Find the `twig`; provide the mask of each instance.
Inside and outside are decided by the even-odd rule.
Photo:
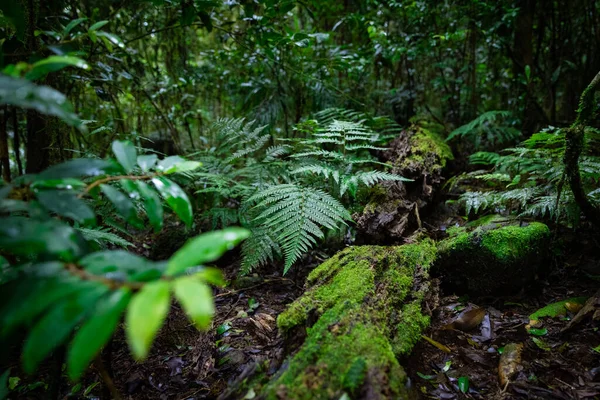
[[[219,297],[223,297],[235,294],[261,286],[268,283],[286,281],[293,283],[294,282],[290,279],[284,278],[279,278],[275,279],[272,279],[266,280],[260,283],[244,288],[231,291],[224,293],[219,294],[214,296],[215,298]]]
[[[106,369],[102,360],[100,356],[95,359],[94,364],[98,372],[104,383],[110,392],[113,399],[116,400],[122,400],[122,396],[116,387],[113,380]]]

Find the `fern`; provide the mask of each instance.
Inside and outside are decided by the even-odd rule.
[[[460,137],[467,138],[478,148],[487,147],[510,142],[514,142],[521,135],[520,131],[503,122],[510,117],[511,113],[507,111],[489,111],[482,114],[470,122],[456,129],[449,134],[446,140],[449,141],[455,138]]]
[[[243,257],[241,262],[240,275],[248,275],[255,267],[261,266],[273,261],[281,255],[281,249],[274,235],[270,230],[269,227],[263,226],[256,226],[251,229],[252,234],[242,246],[242,253]]]
[[[284,275],[298,259],[315,245],[318,239],[322,239],[324,235],[322,228],[334,230],[347,221],[351,220],[351,216],[341,203],[323,191],[303,187],[291,184],[273,186],[254,195],[248,201],[255,204],[260,213],[253,221],[273,233],[280,245],[285,258]],[[259,259],[269,259],[270,253],[265,253],[262,247],[254,250],[264,252],[259,255]]]
[[[86,241],[94,242],[98,244],[101,248],[106,248],[110,245],[120,246],[118,247],[126,248],[134,245],[130,242],[124,239],[117,235],[110,232],[105,228],[97,228],[93,229],[89,228],[74,228],[80,232]]]

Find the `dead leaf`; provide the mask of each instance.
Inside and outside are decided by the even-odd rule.
[[[443,329],[455,329],[463,331],[469,331],[475,328],[480,325],[486,313],[485,308],[478,307],[461,313],[457,319],[451,323],[443,327]]]
[[[421,335],[421,337],[434,346],[442,351],[447,353],[451,353],[451,350],[446,346],[424,335]]]
[[[521,361],[521,355],[523,348],[523,344],[519,343],[508,343],[504,348],[504,350],[500,358],[498,370],[500,383],[502,387],[506,386],[510,380],[511,377],[518,371]]]

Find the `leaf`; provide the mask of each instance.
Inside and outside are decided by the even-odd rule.
[[[142,257],[123,250],[106,250],[90,254],[82,258],[79,263],[85,270],[95,275],[108,275],[113,279],[125,281],[132,281],[134,276],[149,271],[158,271],[158,277],[162,274],[157,263],[148,260]]]
[[[0,219],[0,247],[12,254],[19,255],[24,255],[30,257],[43,253],[56,256],[66,261],[72,261],[82,255],[86,251],[88,246],[73,228],[56,220],[38,221],[23,217],[6,217]]]
[[[501,387],[503,387],[509,382],[511,377],[517,372],[520,366],[521,362],[521,355],[523,348],[523,344],[510,343],[505,346],[500,358],[498,370]]]
[[[190,161],[184,160],[183,162],[177,163],[173,165],[169,168],[164,171],[164,174],[168,174],[184,172],[195,170],[202,166],[202,163],[195,161]]]
[[[25,371],[30,374],[34,372],[40,362],[54,349],[65,341],[71,332],[79,322],[94,305],[99,298],[109,290],[105,285],[97,285],[94,289],[77,293],[62,301],[47,312],[44,316],[34,327],[31,331],[23,348],[23,366]]]
[[[225,252],[232,249],[239,243],[250,235],[250,231],[243,228],[228,228],[223,230],[206,233],[198,236],[187,241],[185,245],[174,254],[169,260],[166,275],[171,276],[184,272],[187,268],[215,261],[221,257]]]
[[[531,337],[532,341],[536,344],[537,347],[545,351],[549,351],[551,350],[547,343],[542,339],[535,337]]]
[[[103,20],[93,24],[89,29],[88,31],[96,31],[102,27],[109,23],[109,21],[107,20]]]
[[[78,179],[70,178],[65,178],[63,179],[54,179],[36,180],[31,184],[31,188],[35,190],[38,189],[47,189],[70,190],[77,190],[85,188],[87,185],[82,181]]]
[[[134,145],[130,141],[124,140],[126,141],[113,141],[112,145],[112,149],[118,161],[124,169],[126,173],[132,172],[135,167],[137,160],[137,153]]]
[[[209,286],[199,281],[197,277],[193,276],[189,276],[177,279],[173,283],[173,287],[175,296],[181,304],[184,310],[198,329],[203,330],[208,328],[215,312],[215,309],[212,295],[212,291]]]
[[[441,370],[442,373],[445,373],[449,371],[453,361],[449,360],[447,361],[446,361],[444,366]]]
[[[25,78],[29,80],[35,80],[43,78],[51,72],[55,72],[70,66],[84,69],[89,69],[89,65],[86,61],[74,56],[60,56],[56,55],[48,57],[33,64],[31,69],[25,74]]]
[[[170,307],[169,283],[165,281],[157,281],[146,284],[132,299],[126,313],[126,334],[130,349],[137,360],[142,360],[147,356],[152,343],[158,331],[162,325]]]
[[[87,20],[87,18],[78,18],[69,22],[69,23],[64,29],[62,33],[63,38],[67,36],[75,27],[79,25],[83,22]]]
[[[74,194],[70,192],[58,190],[46,190],[44,191],[39,191],[36,196],[40,203],[47,209],[59,215],[72,219],[77,222],[85,224],[95,225],[95,214],[92,210],[84,201],[80,199]]]
[[[531,328],[527,330],[529,334],[536,336],[545,336],[548,332],[547,328],[540,328],[542,329],[535,328]]]
[[[103,346],[107,343],[116,328],[122,313],[127,306],[131,297],[131,291],[127,288],[120,288],[109,295],[101,299],[97,304],[94,312],[89,319],[81,327],[76,334],[70,346],[67,361],[67,371],[70,379],[74,380],[78,380],[89,364],[100,351]]]
[[[98,31],[97,33],[96,31],[96,35],[100,37],[105,38],[111,43],[118,46],[120,48],[124,48],[125,44],[121,38],[115,34],[102,31]]]
[[[168,179],[163,177],[152,178],[152,182],[158,191],[172,209],[187,226],[191,227],[193,220],[193,212],[191,203],[186,193],[182,190],[180,186]]]
[[[154,228],[154,231],[157,232],[161,230],[163,225],[163,209],[161,201],[156,192],[151,189],[147,184],[141,181],[136,181],[135,183],[143,200],[145,209],[149,220],[151,224]]]
[[[154,167],[158,159],[157,155],[155,154],[150,154],[148,155],[141,155],[137,157],[137,164],[139,165],[143,172],[147,172]]]
[[[169,156],[159,161],[156,167],[157,170],[167,173],[166,172],[178,164],[180,164],[186,161],[186,160],[179,156]]]
[[[463,331],[469,331],[475,328],[480,325],[486,313],[485,309],[478,307],[461,313],[457,319],[451,323],[445,326],[443,329],[457,329]]]
[[[469,378],[465,376],[462,376],[458,378],[458,384],[459,390],[463,393],[467,393],[469,389]]]
[[[418,372],[416,372],[419,377],[426,380],[432,380],[436,378],[436,375],[429,375],[421,374],[423,373],[416,371]]]
[[[10,368],[6,370],[0,376],[0,400],[3,400],[8,396],[9,392],[8,381],[10,374],[11,370]]]
[[[231,323],[227,321],[228,322],[225,322],[218,327],[216,331],[217,335],[222,335],[231,329]]]
[[[423,335],[420,336],[435,347],[442,351],[446,353],[451,353],[451,350],[446,346],[432,339],[427,336]]]
[[[67,124],[76,127],[82,131],[87,131],[81,120],[74,112],[72,105],[63,94],[47,86],[39,86],[34,84],[27,80],[23,79],[0,75],[0,104],[6,104],[18,107],[36,110],[42,114],[58,117]]]
[[[49,180],[64,179],[69,178],[89,176],[96,176],[115,171],[114,165],[110,162],[105,160],[95,159],[78,158],[56,165],[50,167],[38,175],[38,179]]]
[[[118,212],[128,223],[132,223],[134,225],[138,224],[138,220],[136,210],[133,203],[131,201],[127,196],[118,190],[111,186],[106,184],[101,184],[100,187],[102,191],[113,204]]]

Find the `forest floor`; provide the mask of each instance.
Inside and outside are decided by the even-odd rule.
[[[515,295],[503,297],[471,298],[444,293],[449,288],[440,288],[440,300],[433,311],[432,322],[425,335],[447,347],[451,353],[446,353],[424,340],[418,343],[409,359],[401,360],[409,375],[415,398],[450,399],[573,399],[600,398],[600,353],[593,350],[600,342],[597,322],[585,321],[564,334],[560,332],[574,314],[570,313],[559,319],[544,319],[536,337],[526,331],[530,314],[551,303],[574,297],[592,296],[598,287],[598,281],[589,277],[600,276],[600,260],[594,253],[598,246],[592,236],[570,234],[561,238],[568,253],[552,266],[552,271]],[[283,340],[277,331],[276,319],[289,303],[302,294],[304,278],[321,260],[313,260],[300,266],[288,277],[282,278],[279,273],[261,273],[241,280],[236,278],[236,264],[232,261],[223,269],[233,284],[216,292],[217,315],[211,332],[199,334],[176,305],[167,322],[163,334],[159,335],[148,360],[139,364],[132,361],[123,336],[115,337],[112,367],[119,390],[127,399],[251,399],[256,394],[246,389],[238,391],[240,384],[260,371],[271,375],[281,368],[286,357]],[[498,371],[500,352],[507,343],[523,343],[520,362],[515,363],[515,374],[506,388],[500,387]],[[484,320],[469,332],[445,328],[463,311],[478,307],[485,309]],[[469,388],[463,393],[458,383],[459,377],[468,377]]]
[[[600,399],[600,353],[594,350],[600,343],[600,335],[597,322],[583,321],[564,334],[561,330],[573,316],[571,312],[558,319],[543,319],[537,336],[526,331],[530,314],[551,303],[574,297],[591,296],[597,291],[600,274],[600,255],[596,254],[599,245],[590,233],[559,233],[565,253],[548,268],[549,272],[516,295],[481,298],[458,297],[442,285],[437,303],[432,305],[432,322],[425,335],[450,350],[448,354],[425,340],[419,341],[409,358],[401,361],[409,376],[415,399]],[[239,257],[232,254],[221,266],[231,284],[215,291],[217,311],[212,328],[209,332],[198,332],[176,303],[146,362],[137,363],[132,359],[122,331],[113,339],[110,359],[104,361],[114,375],[115,386],[125,399],[252,399],[257,394],[250,390],[240,388],[245,380],[260,373],[270,376],[285,366],[285,344],[277,329],[276,319],[289,303],[301,295],[306,275],[324,260],[307,258],[284,278],[279,272],[259,271],[256,275],[240,279],[236,275]],[[91,369],[77,391],[65,381],[61,391],[64,398],[81,399],[105,399],[97,372]],[[515,373],[506,389],[500,386],[498,369],[501,349],[509,343],[523,343],[520,360],[514,361]],[[485,315],[479,325],[467,332],[446,328],[460,313],[473,308],[483,308]],[[21,397],[28,399],[46,399],[40,386]],[[151,235],[139,240],[140,247],[148,249],[154,239]],[[459,386],[460,377],[468,377],[469,387]]]

